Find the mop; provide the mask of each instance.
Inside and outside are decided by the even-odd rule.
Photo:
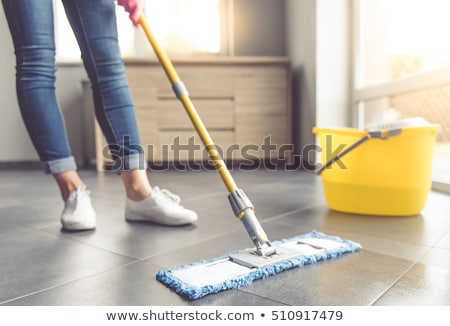
[[[242,189],[238,188],[194,106],[191,100],[187,89],[179,77],[166,53],[158,43],[149,26],[146,18],[143,13],[140,18],[140,24],[171,84],[176,97],[180,100],[203,143],[210,159],[228,191],[228,199],[234,214],[243,224],[255,247],[228,253],[220,257],[174,268],[170,270],[160,271],[156,274],[157,280],[173,289],[179,294],[191,300],[197,299],[210,294],[229,289],[235,289],[249,284],[255,280],[260,279],[297,267],[336,257],[343,254],[357,251],[361,246],[357,243],[330,236],[314,231],[308,234],[272,243],[256,217],[253,205]]]

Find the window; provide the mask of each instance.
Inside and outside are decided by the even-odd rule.
[[[362,0],[361,5],[361,46],[363,53],[363,86],[403,78],[415,73],[434,70],[450,65],[450,42],[446,42],[450,28],[450,21],[447,16],[450,9],[450,2],[445,0]]]
[[[146,11],[149,20],[149,24],[153,25],[155,35],[161,40],[162,46],[166,47],[167,51],[182,53],[218,53],[220,50],[220,22],[219,1],[215,0],[192,0],[188,1],[184,0],[147,0]]]
[[[220,54],[224,52],[223,45],[223,32],[226,18],[222,12],[225,7],[222,0],[146,0],[146,12],[149,24],[157,38],[170,55]],[[116,10],[118,25],[120,47],[124,57],[153,56],[153,52],[141,30],[134,28],[129,20],[128,15],[123,8],[118,6]],[[58,60],[63,61],[80,60],[80,52],[65,14],[61,1],[54,1],[55,6],[57,54]]]
[[[442,190],[449,191],[450,185],[450,42],[446,42],[450,25],[447,15],[450,10],[450,2],[446,0],[354,0],[355,8],[355,88],[353,94],[355,122],[360,128],[369,123],[411,117],[423,117],[432,123],[440,124],[441,129],[437,138],[433,171],[434,186]]]

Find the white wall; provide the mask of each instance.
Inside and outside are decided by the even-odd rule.
[[[302,148],[308,144],[314,143],[314,137],[311,132],[311,128],[315,125],[316,115],[316,26],[317,17],[315,1],[305,0],[287,0],[286,7],[287,14],[286,19],[287,45],[287,51],[292,63],[293,77],[293,105],[294,137],[295,141],[298,146],[296,150],[299,154]]]
[[[323,127],[349,127],[351,123],[351,103],[350,99],[351,89],[351,32],[350,28],[351,16],[351,0],[317,0],[317,48],[317,76],[316,85],[317,89],[316,98],[316,125]]]
[[[257,55],[268,56],[286,56],[285,20],[286,10],[285,6],[286,0],[234,0],[234,38],[234,54],[237,56],[253,56]]]
[[[83,66],[79,64],[59,64],[58,66],[56,87],[57,91],[57,95],[60,106],[65,118],[67,132],[73,155],[75,158],[79,166],[82,166],[87,158],[85,154],[85,142],[88,141],[94,142],[94,139],[89,140],[85,137],[87,133],[85,129],[85,114],[82,98],[83,100],[82,80],[88,79]],[[88,112],[92,117],[94,120],[94,112]]]
[[[297,130],[295,135],[298,145],[297,152],[299,153],[304,146],[315,143],[315,137],[311,131],[314,126],[324,127],[337,126],[350,126],[350,89],[351,85],[350,26],[351,19],[350,0],[287,0],[286,8],[287,12],[287,41],[288,55],[292,61],[293,75],[293,98],[294,122]]]

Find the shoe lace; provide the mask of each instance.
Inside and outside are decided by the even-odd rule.
[[[90,194],[90,191],[86,189],[86,185],[81,185],[83,186],[78,187],[76,191],[72,192],[66,202],[66,209],[70,210],[75,211],[78,205],[78,202],[82,200],[81,199]]]
[[[166,189],[160,189],[160,191],[165,197],[178,204],[180,203],[181,199],[179,196],[173,193]]]

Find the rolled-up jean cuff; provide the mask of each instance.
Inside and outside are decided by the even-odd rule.
[[[70,157],[43,162],[43,167],[46,174],[52,174],[61,173],[69,171],[77,170],[77,165],[74,157],[70,155]]]
[[[146,170],[147,168],[147,163],[145,159],[145,154],[143,153],[138,153],[120,157],[116,157],[114,163],[114,172],[115,172],[119,173],[123,171],[140,170]]]

